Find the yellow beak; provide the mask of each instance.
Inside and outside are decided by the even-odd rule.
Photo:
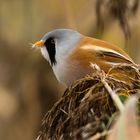
[[[44,46],[44,42],[41,40],[39,41],[37,41],[34,45],[33,43],[33,47],[40,47]]]

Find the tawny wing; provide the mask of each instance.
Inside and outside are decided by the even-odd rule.
[[[108,71],[108,69],[114,65],[120,64],[123,63],[134,63],[133,61],[123,50],[116,46],[104,41],[88,37],[84,37],[83,39],[82,37],[80,44],[75,51],[71,56],[71,59],[76,60],[78,60],[82,66],[83,65],[85,68],[90,66],[88,65],[91,63],[99,65],[103,70]]]
[[[81,45],[81,49],[89,50],[95,52],[97,58],[98,57],[100,59],[101,59],[108,62],[125,63],[134,63],[132,59],[120,48],[116,46],[105,41],[100,40],[88,37],[85,37],[85,38],[82,44]]]

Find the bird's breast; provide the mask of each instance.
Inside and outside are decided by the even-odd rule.
[[[86,65],[88,66],[81,65],[80,61],[76,60],[71,60],[73,61],[66,60],[66,63],[62,63],[59,65],[55,65],[57,66],[53,67],[53,70],[58,81],[59,81],[67,86],[68,86],[74,82],[75,81],[81,78],[90,73],[91,73],[92,69],[90,66],[90,62],[89,64]]]

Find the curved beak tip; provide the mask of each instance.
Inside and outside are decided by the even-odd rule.
[[[44,46],[44,42],[41,40],[39,41],[38,41],[35,43],[34,43],[32,47],[40,47]]]

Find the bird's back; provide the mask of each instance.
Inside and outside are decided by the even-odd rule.
[[[89,68],[90,63],[96,64],[99,65],[100,68],[107,72],[109,68],[115,65],[123,63],[134,63],[132,59],[120,48],[105,41],[88,37],[83,37],[85,38],[82,38],[79,44],[80,45],[76,47],[75,52],[71,54],[70,59],[72,61],[76,61],[78,60],[80,65],[83,65],[83,68]]]

